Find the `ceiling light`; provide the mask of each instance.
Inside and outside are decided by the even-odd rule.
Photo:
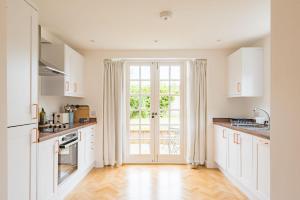
[[[154,43],[158,43],[158,40],[154,40]]]
[[[221,42],[222,40],[221,39],[217,39],[216,42]]]
[[[172,16],[173,13],[172,12],[167,10],[168,11],[164,11],[160,12],[160,18],[165,21],[169,20]]]
[[[90,40],[91,43],[95,43],[95,40]]]

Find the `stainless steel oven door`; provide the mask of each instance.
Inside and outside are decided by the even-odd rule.
[[[74,137],[66,142],[59,145],[60,151],[59,150],[58,161],[58,185],[75,171],[78,169],[78,137]]]

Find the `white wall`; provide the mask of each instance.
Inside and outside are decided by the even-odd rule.
[[[0,0],[0,55],[0,164],[0,199],[6,199],[6,183],[7,175],[6,177],[7,167],[6,162],[7,154],[7,150],[6,125],[6,52],[6,19],[5,2],[4,0]]]
[[[232,50],[165,50],[150,51],[134,50],[122,51],[104,50],[102,51],[88,51],[84,52],[86,63],[86,69],[85,74],[87,82],[86,94],[85,103],[90,105],[92,110],[97,111],[98,124],[99,130],[102,130],[102,86],[103,86],[102,81],[103,59],[108,58],[204,58],[208,59],[208,69],[207,73],[208,85],[208,109],[207,107],[209,121],[208,124],[208,136],[207,141],[208,149],[207,156],[209,165],[213,165],[213,129],[211,119],[213,117],[243,117],[248,115],[247,106],[247,102],[244,100],[239,98],[235,99],[231,99],[227,98],[227,57]],[[101,162],[98,158],[98,166],[101,166]],[[98,145],[103,143],[99,137],[99,141]],[[100,147],[99,151],[101,151]]]
[[[299,126],[300,102],[300,17],[300,2],[296,0],[272,0],[271,29],[271,49],[272,53],[271,60],[272,65],[271,76],[271,109],[272,115],[271,138],[271,200],[294,199],[300,199],[300,161],[299,157],[300,147],[300,130]]]

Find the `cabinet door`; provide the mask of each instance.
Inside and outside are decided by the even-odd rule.
[[[38,181],[37,188],[38,193],[37,191],[38,200],[47,200],[52,198],[56,195],[58,182],[58,149],[59,151],[58,142],[58,138],[54,138],[49,140],[41,142],[38,145],[38,165],[37,183]]]
[[[222,128],[220,132],[220,147],[219,151],[220,157],[220,166],[224,169],[228,168],[227,167],[227,151],[228,135],[228,129],[224,128]]]
[[[86,152],[85,154],[86,148],[86,135],[84,127],[83,129],[78,130],[79,135],[80,139],[78,145],[78,163],[79,169],[80,171],[84,171],[86,168],[87,164],[86,157]]]
[[[37,140],[37,132],[36,125],[27,125],[7,129],[8,141],[8,161],[7,165],[8,175],[8,199],[15,200],[20,200],[18,199],[27,200],[36,200],[36,166],[37,148],[36,144]]]
[[[32,9],[25,1],[15,0],[7,1],[7,109],[8,107],[7,114],[8,126],[12,126],[33,123],[38,119],[32,119],[36,113],[32,113],[32,104],[36,104],[37,92],[37,85],[36,62],[37,56],[36,47],[36,32],[37,14],[32,15]],[[33,111],[37,110],[37,105]],[[35,77],[32,77],[33,73]]]
[[[263,199],[269,199],[270,197],[270,141],[261,139],[259,138],[255,138],[254,147],[254,162],[256,179],[255,181],[256,191],[258,196]]]
[[[227,167],[227,134],[226,129],[220,126],[215,126],[215,160],[216,162],[221,168],[226,169]]]
[[[228,84],[228,92],[230,97],[240,96],[242,91],[241,92],[242,86],[242,55],[241,55],[242,53],[240,49],[239,51],[237,51],[233,54],[229,56],[228,61]]]
[[[238,141],[240,144],[241,156],[241,182],[248,188],[253,188],[253,179],[254,181],[253,174],[253,136],[244,133],[240,133],[240,134],[238,137]]]
[[[231,130],[228,129],[228,155],[227,168],[229,173],[233,176],[237,178],[241,177],[240,176],[240,145],[238,140],[239,134],[238,132]]]
[[[220,164],[220,152],[221,146],[220,142],[221,144],[220,139],[221,139],[220,136],[221,127],[220,126],[216,126],[215,124],[214,128],[214,132],[215,144],[215,161],[219,166]]]
[[[95,159],[94,151],[95,145],[94,146],[95,138],[95,126],[91,126],[84,128],[84,133],[86,138],[85,139],[85,148],[86,166],[87,168],[91,166],[93,163]]]

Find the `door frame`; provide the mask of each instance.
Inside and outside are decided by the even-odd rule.
[[[186,109],[187,111],[186,100],[186,86],[187,60],[169,59],[162,60],[150,59],[143,59],[139,60],[135,59],[131,60],[129,59],[124,62],[125,72],[126,103],[126,133],[124,134],[123,141],[124,143],[123,148],[125,153],[123,154],[124,158],[124,163],[133,164],[137,163],[138,164],[186,164],[187,162],[186,158],[187,148],[187,131],[186,122],[187,116]],[[150,85],[154,90],[159,92],[159,79],[157,82],[156,78],[159,78],[159,74],[158,67],[159,63],[164,63],[168,64],[173,63],[179,64],[181,65],[180,94],[180,105],[181,103],[180,118],[181,122],[180,127],[181,156],[176,158],[170,158],[170,155],[160,156],[163,158],[159,159],[158,156],[159,140],[156,138],[159,131],[159,127],[158,118],[154,119],[150,118],[150,130],[151,140],[150,155],[129,155],[129,141],[128,134],[130,130],[129,124],[130,118],[128,117],[130,113],[130,105],[128,101],[130,96],[129,90],[130,76],[130,65],[135,63],[139,65],[144,64],[150,65],[151,76]],[[151,112],[155,112],[157,108],[157,101],[152,100],[160,96],[151,91],[151,97],[153,104],[150,109]]]

